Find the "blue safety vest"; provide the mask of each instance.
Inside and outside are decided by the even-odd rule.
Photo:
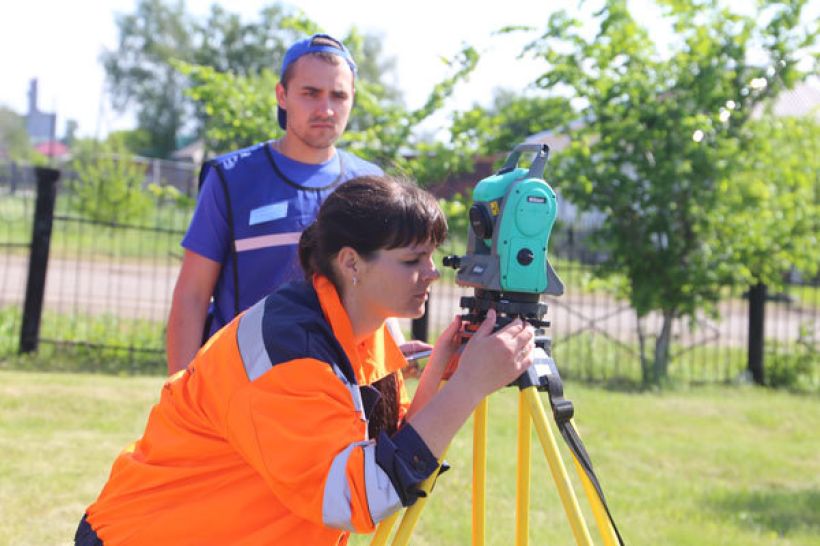
[[[207,337],[226,324],[241,311],[245,310],[283,284],[303,275],[298,259],[298,244],[301,232],[313,222],[322,203],[341,183],[361,175],[381,175],[380,168],[340,149],[329,162],[321,165],[308,165],[293,160],[273,150],[268,141],[220,156],[205,163],[200,174],[202,192],[216,192],[212,196],[218,210],[204,211],[204,218],[197,220],[196,213],[182,246],[223,264],[215,289],[210,314],[212,318],[206,332]],[[229,244],[222,254],[209,247],[207,228],[214,214],[223,215]],[[198,209],[206,206],[199,202]]]

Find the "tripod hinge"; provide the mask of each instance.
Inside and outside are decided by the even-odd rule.
[[[550,397],[550,401],[556,423],[561,424],[569,421],[574,416],[574,407],[571,401],[562,398],[558,400],[556,400]]]

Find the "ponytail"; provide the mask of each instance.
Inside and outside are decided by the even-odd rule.
[[[320,272],[317,265],[316,260],[318,241],[317,233],[318,233],[317,221],[313,221],[301,234],[298,246],[298,256],[306,279],[310,280],[313,275]]]

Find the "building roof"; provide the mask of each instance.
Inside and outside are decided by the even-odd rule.
[[[800,117],[814,115],[815,119],[820,120],[820,86],[815,82],[802,82],[791,89],[783,91],[776,97],[772,106],[772,113],[778,117]],[[755,113],[759,115],[761,108],[758,108]]]
[[[198,139],[175,151],[171,155],[171,159],[181,161],[189,161],[197,165],[201,164],[204,158],[205,147],[203,139]]]
[[[70,155],[70,150],[64,143],[57,141],[52,140],[48,141],[45,141],[35,145],[34,149],[38,152],[48,157],[57,158],[63,158]]]

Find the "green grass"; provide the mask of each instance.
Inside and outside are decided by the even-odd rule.
[[[137,374],[146,373],[164,373],[166,368],[165,353],[165,321],[124,318],[106,314],[99,315],[85,314],[64,314],[48,311],[43,313],[40,329],[40,342],[36,353],[18,356],[21,324],[21,310],[15,306],[0,307],[0,369],[14,369],[48,371],[69,371]]]
[[[629,545],[819,545],[820,541],[820,403],[817,398],[754,388],[715,387],[641,394],[605,391],[569,382],[565,395],[575,403],[577,425],[582,434],[617,522]],[[0,371],[0,515],[0,544],[68,544],[85,506],[94,500],[106,478],[116,453],[140,434],[151,405],[157,401],[163,378]],[[456,438],[447,457],[453,469],[441,476],[410,543],[417,545],[461,545],[470,544],[471,426],[469,422]],[[515,490],[515,451],[517,395],[511,389],[490,398],[487,545],[507,545],[513,542]],[[533,440],[531,544],[574,544],[571,533],[538,443]],[[596,544],[601,544],[580,489],[576,487]],[[369,537],[355,537],[350,543],[357,546],[369,543]]]
[[[157,400],[162,379],[158,376],[125,379],[112,376],[27,373],[0,371],[0,484],[0,544],[63,545],[72,543],[74,531],[87,503],[96,496],[106,479],[114,456],[133,439],[143,426],[151,404]]]

